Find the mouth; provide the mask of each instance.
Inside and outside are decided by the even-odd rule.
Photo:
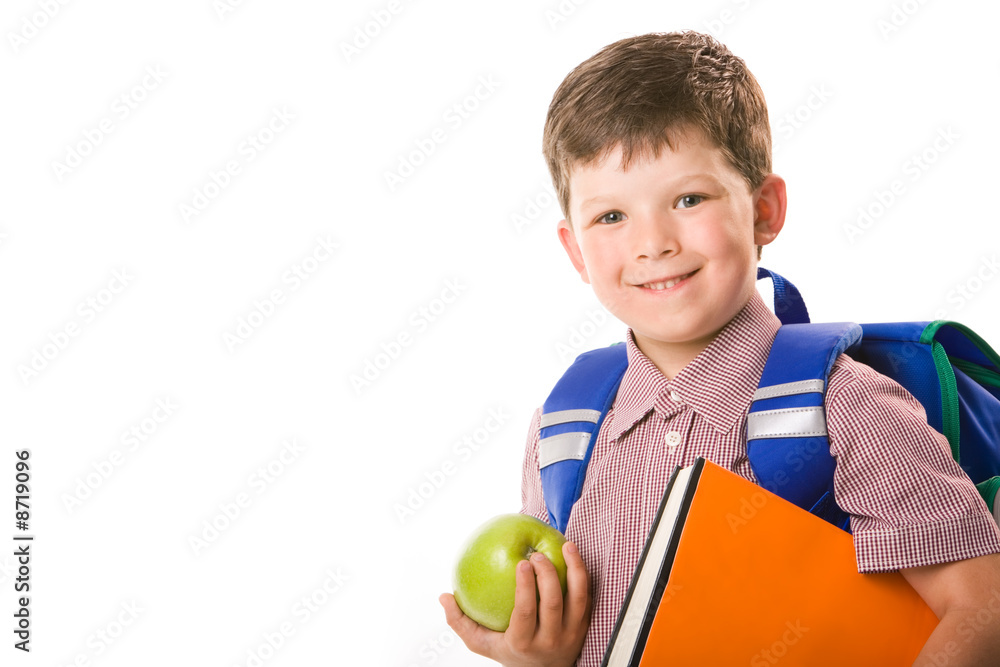
[[[696,270],[685,274],[673,277],[641,284],[637,286],[641,288],[660,291],[672,288],[697,273],[697,268]]]

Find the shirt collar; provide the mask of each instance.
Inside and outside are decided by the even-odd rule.
[[[614,440],[622,436],[653,409],[663,418],[668,418],[688,406],[719,432],[729,432],[746,412],[755,392],[780,322],[755,290],[750,300],[705,349],[670,381],[638,348],[630,328],[626,338],[628,366],[621,383],[612,414],[608,418],[609,435]]]

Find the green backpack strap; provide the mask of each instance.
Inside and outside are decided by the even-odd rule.
[[[1000,491],[1000,476],[995,476],[976,485],[977,489],[992,512],[994,518],[999,525],[1000,523],[1000,498],[998,498],[998,491]]]
[[[1000,356],[977,334],[969,328],[957,322],[938,320],[928,324],[921,335],[920,342],[932,346],[932,354],[941,387],[942,420],[943,432],[951,446],[953,457],[960,463],[959,448],[960,439],[959,393],[954,369],[958,369],[980,385],[996,389],[1000,388]],[[1000,476],[995,476],[977,483],[976,487],[998,524],[1000,524]],[[951,349],[947,349],[938,337],[940,333],[947,333],[940,338],[950,339]]]

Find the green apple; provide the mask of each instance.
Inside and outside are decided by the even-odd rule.
[[[519,562],[527,559],[536,551],[545,555],[555,565],[564,595],[566,591],[566,577],[567,567],[561,550],[566,539],[559,531],[537,518],[522,514],[502,514],[491,519],[479,527],[468,539],[461,551],[454,571],[453,584],[455,600],[464,613],[478,623],[492,630],[502,632],[507,629],[514,606],[516,581],[516,568]]]

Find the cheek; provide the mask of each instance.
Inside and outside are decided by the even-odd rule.
[[[602,243],[599,239],[590,239],[588,243],[580,249],[589,275],[594,276],[606,275],[613,270],[614,266],[613,258],[614,254],[611,250],[610,244],[606,243]]]
[[[714,229],[707,227],[698,234],[698,243],[708,253],[717,257],[733,259],[745,255],[751,255],[756,256],[755,245],[752,226],[732,223]]]

